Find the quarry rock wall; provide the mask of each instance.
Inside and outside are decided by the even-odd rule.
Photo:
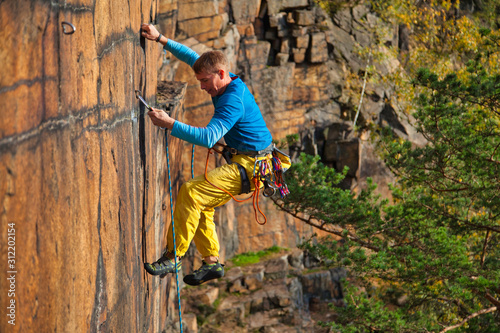
[[[253,93],[275,140],[281,140],[291,134],[299,134],[300,142],[290,153],[295,156],[300,152],[320,154],[324,162],[341,170],[345,164],[351,168],[346,186],[354,188],[369,176],[381,185],[393,181],[392,175],[378,158],[371,143],[361,137],[352,137],[353,101],[345,86],[348,73],[362,71],[368,63],[356,53],[357,47],[370,45],[372,36],[369,28],[380,23],[367,7],[346,8],[331,18],[309,0],[157,0],[75,1],[8,0],[0,2],[0,35],[3,41],[0,51],[0,101],[4,111],[0,121],[0,200],[1,204],[0,259],[2,266],[0,290],[0,308],[5,309],[14,302],[13,319],[1,313],[0,332],[163,332],[178,330],[175,278],[153,278],[145,273],[142,263],[156,260],[165,246],[165,235],[170,223],[170,200],[174,201],[180,185],[191,176],[191,164],[196,176],[204,172],[207,150],[197,147],[192,161],[191,145],[169,136],[165,131],[153,126],[135,95],[135,89],[150,103],[169,111],[174,118],[195,126],[205,126],[211,118],[213,107],[208,95],[201,90],[190,68],[161,50],[160,45],[142,40],[139,31],[141,22],[155,23],[164,35],[190,46],[199,53],[212,49],[222,50],[228,57],[232,71],[243,79]],[[221,260],[225,261],[236,254],[275,246],[292,248],[315,232],[313,228],[277,210],[271,201],[261,197],[261,207],[269,221],[264,227],[255,222],[252,204],[231,202],[216,210],[216,221],[221,247]],[[369,84],[360,114],[360,123],[390,124],[398,135],[417,144],[423,143],[409,123],[402,121],[390,87]],[[193,245],[183,263],[183,275],[200,264],[200,259]],[[377,64],[380,73],[389,73],[400,65],[389,53],[384,62]],[[389,27],[386,44],[397,43],[397,33]],[[209,169],[222,164],[220,155],[209,159]]]
[[[367,84],[362,105],[353,92],[356,83],[361,93],[362,79],[355,83],[353,77],[366,70],[370,60],[360,50],[372,46],[373,51],[385,55],[380,62],[371,60],[379,76],[389,75],[401,67],[397,56],[390,52],[390,47],[398,44],[398,28],[382,22],[365,4],[342,8],[332,16],[310,0],[191,0],[185,1],[161,0],[158,27],[169,38],[187,45],[199,53],[213,49],[223,51],[229,59],[230,71],[240,76],[254,95],[275,141],[285,140],[288,135],[298,134],[300,140],[288,152],[295,158],[302,152],[321,156],[324,163],[340,171],[347,165],[350,170],[343,185],[356,191],[364,187],[369,176],[379,185],[377,191],[384,196],[389,196],[388,184],[394,181],[394,177],[377,155],[368,129],[354,135],[353,122],[359,104],[358,128],[390,126],[398,136],[418,144],[424,142],[402,114],[392,86],[383,82]],[[260,204],[270,221],[264,226],[257,225],[254,218],[252,203],[242,204],[231,202],[216,210],[219,236],[223,245],[221,251],[222,258],[230,258],[235,254],[274,246],[293,247],[316,231],[278,211],[270,200],[263,199]],[[196,126],[205,126],[211,118],[213,107],[209,95],[202,91],[190,68],[166,51],[162,56],[159,72],[159,80],[186,81],[185,114],[186,123]],[[206,149],[196,148],[195,175],[203,173],[206,157]],[[189,163],[191,158],[189,144],[184,144],[184,164]],[[196,266],[200,262],[193,248],[188,254]],[[210,158],[210,168],[220,164],[220,159]],[[190,178],[190,169],[184,169],[184,179]],[[380,36],[375,34],[378,28],[385,33]],[[375,43],[376,38],[384,43]]]
[[[5,110],[0,120],[0,198],[1,204],[0,257],[1,261],[0,308],[5,309],[14,302],[13,320],[2,310],[0,332],[86,332],[109,331],[134,332],[161,332],[174,322],[176,303],[171,295],[171,281],[150,278],[143,269],[143,261],[152,261],[158,257],[163,246],[169,198],[165,156],[165,132],[152,125],[135,95],[136,88],[150,102],[154,101],[157,88],[158,45],[144,42],[139,33],[141,23],[156,19],[159,7],[158,1],[55,1],[22,0],[0,2],[0,34],[3,40],[1,48],[0,102]],[[179,161],[180,141],[172,139],[170,143],[170,159]],[[173,189],[177,189],[181,164],[172,162]],[[171,112],[182,119],[182,102],[172,104]],[[14,283],[3,283],[12,275]]]

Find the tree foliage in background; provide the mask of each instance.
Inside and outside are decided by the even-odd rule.
[[[412,105],[404,103],[417,93],[407,77],[414,77],[420,68],[427,68],[442,77],[450,73],[455,73],[460,76],[466,75],[466,68],[464,64],[475,57],[481,47],[486,46],[482,43],[481,26],[497,31],[500,27],[500,3],[496,0],[422,0],[418,1],[410,0],[370,0],[373,9],[384,22],[398,27],[399,38],[407,38],[407,44],[408,50],[401,50],[397,44],[392,46],[392,54],[398,57],[404,67],[387,76],[377,79],[391,86],[395,84],[397,88],[395,92],[396,98],[400,103],[399,108],[408,112],[412,111]],[[498,53],[493,53],[489,59],[489,67],[492,72],[498,72],[500,68],[500,57]],[[375,36],[382,35],[387,32],[375,32]],[[409,36],[403,36],[405,31]],[[384,41],[379,39],[379,44]]]
[[[390,96],[386,96],[394,109],[408,113],[412,112],[412,104],[407,102],[417,93],[409,78],[415,76],[419,68],[425,67],[443,77],[449,73],[463,74],[466,62],[474,58],[481,40],[480,26],[494,30],[500,28],[500,2],[496,0],[390,0],[315,0],[320,6],[334,15],[341,10],[347,10],[358,5],[368,5],[381,21],[374,25],[369,23],[367,17],[358,18],[363,26],[372,36],[370,45],[363,47],[359,45],[354,50],[360,60],[368,63],[365,69],[359,72],[347,73],[343,95],[347,96],[353,110],[355,110],[361,95],[365,72],[367,72],[367,82],[386,86]],[[388,60],[393,63],[397,60],[402,66],[396,66],[388,73],[381,69]],[[500,60],[498,56],[490,58],[492,68],[500,69]],[[366,118],[364,126],[370,126],[370,120]]]
[[[334,308],[339,317],[331,326],[337,332],[500,332],[500,76],[497,63],[500,53],[500,35],[483,28],[475,41],[477,50],[464,68],[444,74],[427,69],[417,70],[411,83],[420,93],[415,106],[416,129],[429,141],[425,147],[415,147],[409,142],[393,137],[391,131],[384,131],[382,144],[387,164],[400,179],[393,189],[393,202],[381,201],[374,193],[375,186],[369,182],[368,188],[357,195],[337,187],[344,175],[322,165],[316,157],[301,155],[301,163],[295,163],[286,175],[291,194],[285,201],[278,199],[277,204],[284,210],[308,223],[331,233],[334,238],[312,239],[304,243],[304,248],[320,256],[326,265],[348,267],[351,276],[346,285],[346,308]]]

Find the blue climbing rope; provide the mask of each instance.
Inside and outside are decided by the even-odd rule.
[[[169,157],[168,138],[168,134],[165,130],[165,140],[166,152],[167,166],[169,186],[170,207],[171,215],[171,219],[173,239],[175,271],[177,288],[178,308],[179,317],[180,325],[180,332],[183,333],[182,319],[181,306],[180,293],[178,273],[177,265],[176,242],[175,234],[174,219],[173,201],[172,196],[172,189],[170,172]],[[193,150],[194,152],[194,147]]]
[[[194,177],[194,160],[195,148],[195,144],[193,144],[192,148],[192,152],[191,169],[191,175],[193,179]]]

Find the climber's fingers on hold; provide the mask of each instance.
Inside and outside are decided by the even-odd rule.
[[[146,38],[150,40],[154,40],[158,37],[159,33],[155,27],[151,24],[143,23],[141,26],[141,35]]]

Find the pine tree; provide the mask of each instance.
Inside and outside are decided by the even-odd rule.
[[[496,68],[500,51],[499,36],[482,29],[482,37],[475,57],[468,64],[466,70],[441,76],[426,69],[419,70],[411,83],[421,92],[416,101],[415,127],[429,141],[425,147],[415,147],[409,142],[393,137],[390,130],[383,130],[381,147],[384,151],[386,163],[398,177],[399,182],[392,187],[393,199],[391,203],[374,195],[375,185],[370,182],[368,188],[357,195],[338,186],[345,175],[322,165],[317,157],[305,156],[289,170],[288,180],[291,193],[287,200],[276,202],[283,210],[332,234],[333,238],[311,239],[302,246],[321,257],[326,265],[347,267],[350,276],[346,284],[346,307],[334,309],[339,315],[337,320],[329,325],[340,332],[500,332],[500,75]]]

